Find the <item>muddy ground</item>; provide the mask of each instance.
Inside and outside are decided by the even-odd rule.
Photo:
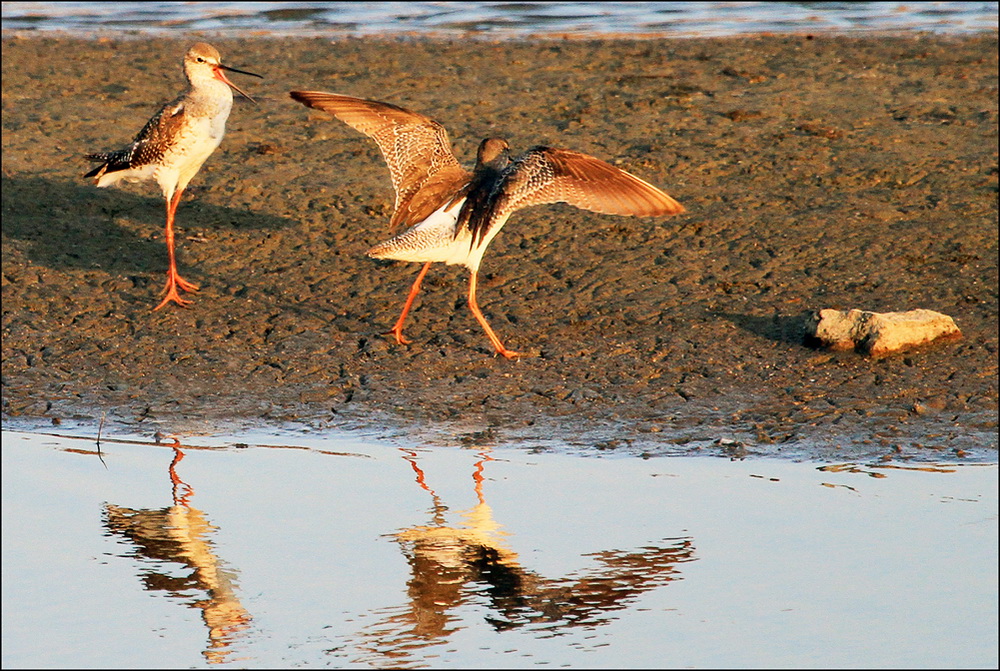
[[[178,210],[180,272],[203,287],[191,307],[154,311],[166,266],[162,199],[154,183],[99,190],[80,176],[91,167],[82,154],[124,146],[154,111],[184,88],[179,61],[196,38],[101,41],[11,37],[3,40],[3,414],[5,426],[95,425],[107,413],[106,431],[208,431],[285,427],[357,429],[417,441],[555,446],[640,453],[778,454],[798,458],[995,459],[997,446],[997,35],[973,37],[764,37],[716,39],[489,42],[468,40],[286,39],[212,40],[227,64],[265,74],[264,81],[232,75],[260,104],[237,100],[223,144],[193,181]],[[434,265],[405,329],[413,344],[399,347],[387,336],[419,265],[370,260],[364,251],[385,238],[394,195],[376,145],[341,123],[291,101],[286,92],[301,87],[385,100],[428,114],[448,127],[459,159],[470,164],[481,137],[504,135],[518,152],[538,143],[576,149],[614,162],[668,191],[689,210],[671,219],[605,217],[560,205],[528,209],[515,215],[487,252],[481,272],[479,303],[507,347],[539,355],[512,362],[496,357],[465,304],[468,272],[457,266]],[[815,350],[802,343],[802,315],[825,306],[883,311],[928,308],[953,316],[965,337],[879,360]]]

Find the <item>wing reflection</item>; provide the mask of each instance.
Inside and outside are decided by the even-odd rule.
[[[605,550],[584,556],[594,557],[596,566],[561,577],[545,577],[524,566],[517,553],[504,542],[508,535],[494,519],[483,491],[483,471],[492,459],[486,451],[480,453],[473,476],[477,503],[471,508],[457,513],[458,524],[447,524],[447,507],[427,482],[414,451],[402,450],[415,472],[417,483],[432,496],[431,524],[407,528],[394,535],[409,563],[411,576],[407,586],[408,604],[379,610],[380,620],[361,631],[362,646],[383,664],[404,665],[414,650],[441,643],[461,628],[454,610],[469,605],[487,608],[485,618],[498,632],[527,626],[553,634],[566,627],[597,626],[609,620],[608,613],[626,608],[641,594],[680,578],[678,564],[693,560],[694,546],[690,538],[665,539],[659,543],[630,550]]]
[[[215,552],[210,537],[217,528],[207,521],[203,512],[189,505],[195,491],[177,475],[176,467],[184,457],[180,444],[175,439],[174,456],[169,468],[173,505],[162,509],[132,509],[105,503],[104,523],[109,532],[129,540],[135,547],[134,556],[144,559],[146,568],[140,574],[144,587],[151,592],[166,592],[169,597],[202,611],[202,618],[208,630],[208,644],[203,653],[208,663],[214,664],[232,661],[232,646],[249,627],[251,617],[241,604],[235,590],[236,571],[225,568]],[[177,570],[177,564],[192,570],[181,576]]]

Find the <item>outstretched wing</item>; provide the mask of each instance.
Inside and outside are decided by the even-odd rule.
[[[564,202],[579,208],[604,214],[642,216],[657,216],[677,214],[684,211],[683,206],[662,190],[627,172],[589,155],[573,151],[538,146],[531,149],[511,162],[505,171],[500,186],[502,207],[513,210],[540,204]]]
[[[430,118],[391,104],[318,91],[291,91],[291,97],[307,106],[332,113],[339,119],[373,139],[379,147],[388,166],[396,195],[395,210],[389,226],[412,225],[424,220],[471,178],[471,173],[462,168],[454,156],[445,128]]]
[[[538,146],[529,150],[511,162],[496,184],[488,214],[470,222],[474,239],[482,239],[493,225],[501,225],[515,210],[536,205],[563,202],[582,209],[604,214],[640,216],[658,216],[678,214],[685,211],[683,206],[662,190],[627,172],[589,155],[574,151]]]

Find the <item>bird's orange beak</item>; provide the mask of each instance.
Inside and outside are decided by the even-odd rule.
[[[213,68],[214,77],[225,83],[240,94],[255,104],[257,103],[252,97],[243,91],[228,79],[223,71],[224,70],[252,76],[260,78],[264,78],[260,75],[219,64]]]

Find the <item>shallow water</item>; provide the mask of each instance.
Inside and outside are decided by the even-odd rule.
[[[104,440],[100,457],[93,439],[4,431],[3,436],[3,667],[97,667],[324,664],[350,667],[709,666],[870,666],[995,667],[997,663],[997,465],[816,464],[769,460],[732,461],[712,458],[588,458],[562,453],[480,447],[411,448],[390,442],[315,433],[225,438],[183,437],[181,449],[145,438]]]
[[[24,31],[68,31],[75,34],[131,31],[160,34],[179,31],[205,31],[221,35],[325,35],[333,33],[357,35],[395,34],[480,35],[514,37],[545,33],[570,34],[659,34],[688,37],[726,36],[765,32],[861,33],[916,30],[940,33],[964,33],[996,29],[997,2],[852,2],[625,2],[603,3],[571,2],[254,2],[224,2],[202,3],[180,2],[3,2],[4,29]]]

